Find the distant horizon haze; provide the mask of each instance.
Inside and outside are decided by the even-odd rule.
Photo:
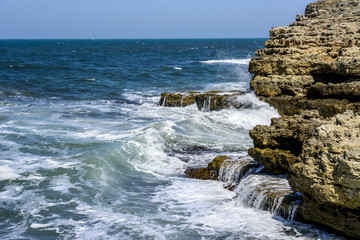
[[[279,0],[268,1],[262,0],[243,1],[229,0],[224,1],[216,0],[199,0],[195,1],[185,0],[147,0],[126,0],[122,1],[112,0],[101,1],[97,0],[78,0],[74,1],[66,0],[35,0],[31,1],[25,0],[0,0],[0,39],[199,39],[248,38],[268,38],[269,30],[273,27],[288,25],[295,20],[296,15],[304,13],[306,5],[315,1],[303,0],[295,0],[291,1]]]

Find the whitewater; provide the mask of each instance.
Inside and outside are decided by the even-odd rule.
[[[183,172],[189,167],[203,167],[216,156],[225,154],[235,158],[246,155],[248,148],[253,146],[248,132],[257,124],[270,124],[271,118],[279,116],[275,109],[258,99],[248,88],[252,76],[247,71],[249,60],[264,43],[266,39],[230,39],[222,40],[0,40],[0,51],[3,56],[0,65],[0,239],[11,239],[199,239],[341,239],[314,226],[281,218],[272,212],[264,211],[254,205],[247,204],[249,196],[255,198],[252,184],[263,180],[259,178],[241,181],[233,192],[223,188],[233,177],[229,170],[222,169],[222,181],[203,181],[188,178]],[[202,112],[194,105],[182,108],[163,107],[158,105],[161,92],[188,90],[200,91],[219,90],[225,91],[238,90],[249,91],[238,99],[245,107],[212,112]],[[289,188],[285,179],[279,182],[282,188]]]

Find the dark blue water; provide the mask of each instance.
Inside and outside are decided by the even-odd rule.
[[[267,212],[247,207],[238,200],[241,193],[231,192],[223,188],[223,183],[215,181],[200,181],[187,178],[183,173],[186,166],[204,166],[220,153],[236,157],[246,155],[248,148],[253,145],[248,133],[256,124],[269,124],[272,117],[279,116],[275,110],[259,100],[251,92],[237,99],[246,103],[249,108],[237,110],[231,109],[215,112],[200,112],[194,105],[184,108],[165,108],[157,105],[162,91],[204,90],[247,90],[252,76],[247,72],[249,59],[254,56],[255,50],[263,46],[265,39],[246,39],[200,40],[0,40],[0,239],[241,239],[307,239],[330,238],[328,234],[311,226],[279,219]],[[186,151],[195,147],[207,150],[202,152]]]
[[[264,40],[254,39],[248,40],[65,40],[54,40],[0,41],[0,52],[2,56],[0,63],[1,72],[0,78],[2,89],[10,94],[20,92],[28,96],[40,98],[57,98],[71,100],[100,99],[122,99],[121,95],[129,89],[138,91],[147,90],[151,88],[161,91],[184,90],[202,90],[205,83],[216,83],[238,81],[238,73],[231,71],[232,65],[221,65],[216,68],[210,65],[203,64],[199,61],[218,59],[245,59],[254,56],[254,52],[263,45]],[[178,70],[173,67],[182,67],[183,71]],[[244,70],[248,67],[244,65]],[[90,81],[94,79],[98,81]]]

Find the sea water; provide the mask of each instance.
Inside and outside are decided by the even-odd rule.
[[[246,107],[215,112],[200,112],[195,105],[182,108],[162,107],[158,105],[161,92],[224,90],[248,90],[251,76],[248,72],[248,64],[255,51],[263,46],[265,39],[243,39],[211,40],[0,40],[0,239],[251,239],[333,239],[337,238],[313,226],[284,220],[268,212],[238,203],[241,193],[227,190],[220,181],[201,181],[187,178],[184,174],[185,167],[203,167],[217,155],[226,154],[233,157],[244,156],[253,143],[248,134],[256,124],[269,124],[271,118],[279,116],[275,109],[257,99],[253,93],[248,93],[238,99]]]

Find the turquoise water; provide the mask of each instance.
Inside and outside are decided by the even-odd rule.
[[[249,59],[254,56],[255,50],[263,46],[265,39],[198,40],[0,40],[0,176],[0,239],[226,239],[328,239],[332,236],[312,226],[287,221],[265,212],[239,204],[237,194],[223,188],[223,183],[214,181],[200,181],[187,178],[183,172],[187,166],[203,166],[214,157],[224,153],[235,157],[244,155],[253,142],[247,134],[256,124],[269,124],[272,117],[278,116],[276,111],[249,93],[240,98],[247,105],[246,109],[199,112],[195,105],[184,108],[165,108],[157,105],[161,92],[185,90],[247,90],[252,76],[247,72]]]

